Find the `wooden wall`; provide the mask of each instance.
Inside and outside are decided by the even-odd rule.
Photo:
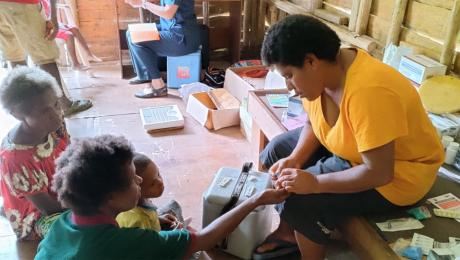
[[[408,0],[399,38],[399,44],[412,46],[416,51],[426,55],[436,60],[440,59],[445,36],[446,36],[448,19],[453,7],[455,0]],[[378,46],[377,50],[373,54],[380,57],[386,44],[390,29],[392,16],[395,6],[396,0],[372,0],[369,19],[364,34],[369,36],[374,39]],[[352,7],[353,0],[324,0],[322,8],[333,12],[350,16]],[[460,73],[460,37],[459,35],[456,42],[457,46],[457,51],[453,68],[455,73]],[[280,0],[290,2],[299,6],[299,9],[306,7],[314,0]],[[266,16],[270,18],[270,10],[267,10]]]
[[[119,55],[118,44],[118,28],[116,16],[117,12],[117,7],[116,0],[76,0],[77,10],[80,30],[86,39],[92,51],[98,56],[106,60],[113,60],[118,59]]]

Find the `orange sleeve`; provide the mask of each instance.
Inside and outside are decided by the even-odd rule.
[[[348,115],[347,113],[348,120],[356,141],[359,153],[376,148],[386,144],[400,137],[408,135],[408,126],[406,109],[402,101],[398,95],[390,90],[380,87],[373,87],[369,88],[364,88],[351,94],[347,105]]]

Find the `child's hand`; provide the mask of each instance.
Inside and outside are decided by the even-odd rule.
[[[160,216],[159,217],[160,225],[162,226],[166,226],[170,228],[171,229],[175,228],[179,228],[179,223],[180,223],[174,215],[170,214],[165,214]]]
[[[276,204],[283,202],[286,198],[290,195],[288,191],[284,189],[267,189],[261,193],[257,199],[257,202],[259,205]]]

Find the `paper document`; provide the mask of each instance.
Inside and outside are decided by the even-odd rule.
[[[155,23],[138,23],[136,24],[128,24],[128,30],[129,30],[132,42],[135,43],[160,40],[160,37]]]

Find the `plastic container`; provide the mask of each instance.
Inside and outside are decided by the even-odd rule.
[[[201,62],[201,47],[195,52],[187,55],[174,57],[170,56],[167,57],[167,86],[170,88],[179,89],[182,84],[186,84],[195,82],[199,82],[200,78]]]
[[[267,236],[271,233],[273,206],[259,206],[246,217],[235,230],[228,236],[226,249],[221,250],[244,259],[251,259],[253,250],[264,241]],[[224,167],[219,170],[214,179],[210,187],[203,193],[203,228],[208,225],[219,216],[224,205],[229,201],[240,174],[242,170]],[[236,205],[240,204],[247,199],[264,190],[272,186],[270,174],[251,171],[244,185],[238,201]]]

